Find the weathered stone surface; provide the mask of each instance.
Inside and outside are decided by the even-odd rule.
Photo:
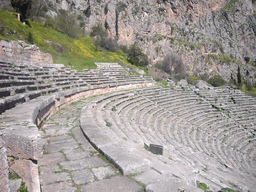
[[[154,144],[150,144],[149,149],[153,154],[156,154],[163,155],[163,146]]]
[[[197,81],[196,86],[197,88],[202,89],[206,89],[210,86],[204,81],[201,80]]]
[[[58,151],[70,149],[74,149],[78,147],[78,144],[71,138],[69,141],[65,142],[58,143],[54,143],[53,145],[50,144],[45,147],[45,152],[52,153],[58,152]]]
[[[12,125],[12,129],[8,129],[3,133],[4,137],[3,137],[5,141],[8,148],[8,156],[12,156],[22,158],[37,160],[42,154],[42,148],[41,137],[36,126],[30,126],[32,127],[20,125]]]
[[[75,160],[82,159],[89,156],[90,154],[87,150],[85,153],[82,149],[78,148],[79,149],[73,149],[65,150],[63,151],[66,156],[66,158],[72,161]]]
[[[180,80],[177,84],[182,87],[188,86],[188,84],[186,80],[185,79],[181,79],[183,80]]]
[[[39,49],[39,48],[34,45],[30,45],[22,41],[10,41],[0,40],[0,46],[1,44],[0,52],[0,56],[3,57],[7,57],[18,60],[22,60],[34,62],[39,63],[53,63],[53,60],[51,55],[47,53],[42,53]]]
[[[20,187],[22,179],[16,179],[14,180],[9,180],[10,191],[12,192],[16,192]]]
[[[146,186],[146,192],[168,192],[172,191],[182,192],[184,191],[189,192],[200,192],[204,191],[200,189],[193,186],[190,186],[185,183],[185,182],[173,179],[174,180],[163,181],[157,182],[153,184]]]
[[[143,188],[135,182],[130,179],[126,177],[118,176],[116,176],[109,179],[98,181],[84,185],[81,189],[82,192],[91,191],[107,191],[120,192],[118,191],[127,192],[131,192],[129,191],[137,192],[141,190]]]
[[[59,183],[55,183],[47,185],[43,185],[42,188],[42,192],[48,192],[52,191],[59,192],[75,192],[76,190],[76,188],[74,187],[72,187],[72,183],[70,182],[57,182]]]
[[[41,159],[37,162],[39,162],[39,166],[41,166],[53,164],[59,163],[65,160],[65,158],[62,153],[54,153],[52,154],[46,154],[42,156],[44,157],[40,158]]]
[[[0,138],[0,191],[7,192],[10,190],[9,187],[8,180],[9,172],[8,168],[9,169],[7,158],[7,155],[6,148],[4,140],[3,141],[1,137]]]
[[[14,164],[9,168],[12,170],[22,177],[23,180],[26,184],[28,188],[28,191],[32,191],[39,192],[40,190],[40,185],[38,171],[38,165],[33,163],[31,160],[19,159],[21,160],[15,160]]]
[[[89,158],[86,158],[78,160],[70,161],[61,162],[60,165],[61,165],[63,169],[70,170],[70,171],[79,170],[87,168],[92,168],[101,166],[105,166],[107,165],[101,158],[97,157],[93,157]]]
[[[175,82],[171,80],[167,80],[167,85],[173,87],[177,84]]]
[[[110,166],[106,167],[103,167],[93,168],[92,171],[94,174],[98,179],[99,180],[101,180],[107,177],[109,177],[115,175],[116,173],[115,169]]]
[[[95,181],[94,180],[94,176],[92,172],[88,169],[86,169],[82,170],[74,171],[72,174],[72,178],[74,183],[78,185],[85,184],[91,182]]]
[[[43,183],[43,185],[53,184],[53,183],[66,181],[71,180],[70,175],[66,172],[59,172],[61,173],[57,172],[57,173],[52,172],[52,174],[45,174],[41,176],[40,177],[41,183]]]

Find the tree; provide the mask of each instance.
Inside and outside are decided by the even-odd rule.
[[[179,55],[172,53],[168,53],[164,58],[162,62],[158,67],[167,73],[177,75],[184,75],[186,73],[184,64],[183,63],[182,59]]]
[[[74,14],[69,13],[69,12],[62,9],[61,9],[56,17],[55,16],[54,21],[55,26],[54,28],[63,33],[68,35],[69,36],[73,38],[77,38],[78,37],[80,33],[80,29],[76,21],[77,16]]]
[[[19,13],[21,14],[22,18],[24,18],[24,20],[28,18],[30,16],[30,12],[32,4],[32,0],[11,0],[11,4],[14,9]]]
[[[148,65],[148,59],[147,57],[137,45],[135,42],[130,48],[128,51],[128,61],[132,64],[138,66],[142,66],[144,67]]]
[[[223,86],[225,84],[225,80],[219,75],[214,75],[213,77],[209,78],[207,82],[214,86],[215,87]]]
[[[241,84],[242,82],[240,70],[240,67],[238,66],[237,79],[238,84]]]
[[[100,47],[109,51],[116,51],[117,47],[118,49],[117,41],[112,39],[113,38],[109,38],[106,29],[104,29],[101,25],[97,25],[92,27],[92,32],[91,30],[90,36],[95,38],[95,42],[96,48],[97,50],[99,46]]]

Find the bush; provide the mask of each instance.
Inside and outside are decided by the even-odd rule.
[[[21,182],[21,185],[17,192],[27,192],[27,188],[25,184],[25,182]]]
[[[31,32],[29,32],[27,40],[30,44],[34,44],[33,37]]]
[[[251,91],[253,87],[250,81],[246,81],[245,84],[246,89],[249,91]]]
[[[96,49],[98,49],[100,47],[109,51],[115,52],[118,48],[117,41],[110,38],[108,38],[108,34],[106,30],[100,25],[95,25],[97,26],[92,27],[92,30],[90,34],[91,37],[95,37]]]
[[[178,76],[185,76],[186,73],[185,68],[185,67],[181,58],[182,57],[178,55],[173,53],[169,53],[171,54],[166,55],[163,60],[162,62],[158,67],[167,73],[172,74]]]
[[[61,9],[57,15],[52,19],[49,17],[47,17],[47,19],[45,23],[45,26],[49,26],[56,30],[73,38],[77,38],[82,34],[81,29],[76,21],[77,20],[77,16],[74,14],[69,13],[69,12],[62,9]]]
[[[138,46],[135,42],[130,48],[128,51],[128,61],[132,64],[137,66],[141,66],[143,67],[147,66],[149,62],[148,63],[148,59],[147,57]]]
[[[72,14],[67,11],[61,9],[60,11],[59,9],[59,14],[55,17],[56,27],[56,29],[69,36],[73,38],[77,38],[80,34],[80,29],[77,23],[76,24],[77,16],[74,14]]]
[[[208,79],[207,82],[213,86],[216,87],[223,86],[225,84],[225,80],[219,75],[214,75],[214,76]]]
[[[199,79],[198,77],[194,77],[190,76],[187,78],[187,82],[192,85],[196,85],[196,84]]]

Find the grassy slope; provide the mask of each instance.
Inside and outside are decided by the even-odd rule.
[[[16,19],[16,13],[11,13],[1,10],[0,11],[0,26],[3,26],[5,30],[4,34],[0,32],[0,39],[9,40],[18,40],[20,39],[25,40],[28,38],[29,32],[32,34],[34,44],[38,46],[42,52],[50,53],[53,57],[54,63],[61,63],[72,66],[76,69],[80,70],[84,68],[96,68],[95,62],[114,62],[129,63],[124,56],[123,52],[119,50],[115,53],[109,52],[105,54],[99,51],[97,51],[94,45],[94,41],[90,38],[82,37],[78,39],[75,39],[68,36],[51,28],[35,22],[30,21],[30,26],[24,25]],[[51,41],[59,44],[62,48],[62,53],[57,53],[54,49],[52,45],[47,43],[46,41]]]

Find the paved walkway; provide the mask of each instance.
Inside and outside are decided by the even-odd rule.
[[[121,175],[119,171],[111,164],[97,151],[88,143],[80,129],[79,124],[79,118],[81,109],[86,102],[90,102],[88,98],[87,100],[79,101],[59,111],[49,119],[41,129],[40,133],[41,133],[44,146],[44,153],[42,159],[39,160],[40,180],[42,192],[74,192],[93,191],[97,192],[104,191],[133,191],[131,192],[143,190],[143,187],[130,178]]]

